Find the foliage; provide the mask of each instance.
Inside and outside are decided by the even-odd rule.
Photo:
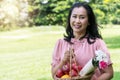
[[[104,24],[105,22],[105,18],[104,20],[105,16],[104,12],[99,9],[95,9],[97,10],[94,10],[95,14],[97,17],[98,23],[100,23]],[[101,23],[101,21],[102,21],[102,22]]]
[[[41,14],[36,15],[36,17],[34,19],[35,24],[38,25],[65,25],[66,23],[67,18],[69,9],[71,5],[76,1],[72,0],[63,0],[59,1],[55,0],[49,0],[48,3],[44,4],[40,1],[38,2],[41,4],[37,4],[41,7],[38,8],[40,13]],[[78,0],[81,1],[83,0]]]
[[[54,0],[48,0],[48,3],[44,4],[43,5],[42,0],[32,0],[34,4],[34,6],[39,6],[37,7],[38,13],[34,18],[34,21],[35,25],[61,25],[65,26],[66,24],[66,22],[68,14],[69,9],[73,3],[74,4],[77,1],[86,1],[84,0],[58,0],[60,1]],[[88,0],[91,2],[89,2],[91,6],[92,6],[94,11],[95,11],[95,15],[97,16],[98,22],[100,24],[110,24],[108,23],[116,24],[120,24],[120,22],[117,16],[118,16],[118,13],[117,13],[120,8],[119,0]],[[34,8],[33,12],[35,10]],[[116,12],[115,14],[113,13]],[[32,5],[33,7],[33,4]]]
[[[0,31],[14,29],[16,26],[17,28],[20,27],[36,25],[59,25],[66,26],[67,19],[68,15],[68,12],[72,4],[79,1],[89,1],[89,3],[92,7],[94,11],[97,18],[98,24],[120,24],[120,15],[119,17],[120,11],[120,0],[0,0]]]

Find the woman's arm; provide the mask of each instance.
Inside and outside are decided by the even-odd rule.
[[[108,67],[101,71],[103,72],[102,75],[96,80],[111,80],[113,77],[113,69],[112,64],[108,66]]]
[[[66,63],[62,60],[59,64],[54,67],[52,67],[52,71],[51,71],[53,79],[54,77],[55,79],[55,75],[58,69],[62,68],[62,66]]]
[[[62,68],[63,66],[64,65],[68,62],[70,62],[70,53],[72,57],[73,55],[74,57],[73,49],[69,49],[71,50],[67,50],[65,53],[63,59],[59,62],[61,63],[57,63],[59,64],[53,67],[52,65],[52,78],[53,76],[53,79],[56,74],[57,70]]]

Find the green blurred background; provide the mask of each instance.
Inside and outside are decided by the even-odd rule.
[[[17,27],[22,27],[26,26],[31,27],[34,25],[36,26],[47,25],[60,25],[65,27],[68,14],[69,8],[76,2],[81,1],[85,1],[89,3],[92,7],[94,11],[96,16],[97,16],[97,20],[98,24],[120,24],[120,0],[0,0],[0,30],[4,30],[8,29],[9,30]]]
[[[104,27],[100,29],[102,35],[104,39],[111,54],[111,58],[113,62],[114,74],[114,78],[111,80],[119,80],[120,78],[120,63],[119,58],[120,54],[120,4],[120,0],[0,0],[0,80],[52,80],[51,73],[51,61],[52,53],[55,44],[58,39],[63,37],[63,35],[65,32],[64,28],[66,24],[66,21],[69,9],[71,5],[78,1],[87,1],[92,7],[96,15],[98,24]]]

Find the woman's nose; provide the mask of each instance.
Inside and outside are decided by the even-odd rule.
[[[75,22],[78,23],[80,23],[80,19],[78,18],[76,18]]]

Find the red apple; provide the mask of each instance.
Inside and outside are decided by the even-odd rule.
[[[77,65],[75,63],[72,63],[72,68],[73,68]]]
[[[70,66],[67,64],[62,67],[62,71],[66,74],[68,74],[70,70]]]
[[[78,70],[79,70],[77,65],[74,63],[72,65],[72,69],[73,69],[78,72]]]
[[[71,75],[70,73],[71,77],[74,77],[78,75],[78,74],[76,70],[72,69],[71,71]]]
[[[79,64],[78,66],[78,70],[81,71],[82,68]]]
[[[63,71],[60,69],[58,69],[57,73],[56,71],[56,76],[59,78],[64,75]]]

